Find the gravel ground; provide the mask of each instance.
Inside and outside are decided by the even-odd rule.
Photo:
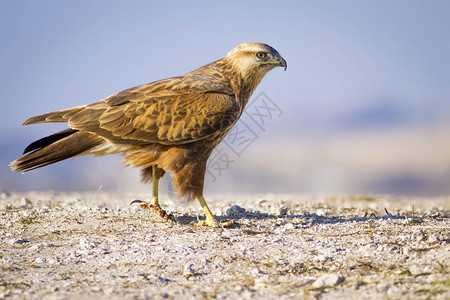
[[[450,299],[450,238],[450,197],[423,199],[399,199],[379,197],[317,197],[293,195],[218,195],[208,198],[212,210],[220,220],[233,219],[237,222],[233,228],[196,228],[197,215],[203,215],[198,205],[185,205],[162,202],[166,210],[174,212],[177,224],[161,222],[153,213],[128,204],[134,199],[148,199],[148,195],[92,193],[73,193],[31,192],[26,194],[0,193],[0,299],[91,299],[236,299],[279,298],[334,299],[338,298],[393,299]]]

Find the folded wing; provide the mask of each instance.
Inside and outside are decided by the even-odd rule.
[[[213,70],[198,70],[179,77],[175,77],[128,89],[97,102],[87,105],[59,111],[31,118],[23,124],[30,124],[48,122],[67,122],[71,128],[96,135],[114,143],[139,144],[158,143],[170,145],[190,143],[219,133],[233,125],[239,119],[241,108],[233,93],[228,81]]]

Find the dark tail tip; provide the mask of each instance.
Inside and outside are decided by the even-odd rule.
[[[32,143],[26,147],[23,153],[24,154],[41,149],[53,143],[70,135],[78,131],[79,130],[70,129],[66,129],[66,130],[56,133],[46,137],[40,139]]]

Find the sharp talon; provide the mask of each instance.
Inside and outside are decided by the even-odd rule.
[[[131,205],[137,203],[141,203],[145,201],[140,200],[134,200],[129,204]]]
[[[139,204],[139,207],[143,209],[149,209],[155,213],[158,216],[164,220],[167,221],[174,223],[175,223],[175,220],[173,215],[172,214],[168,214],[158,205],[151,204],[141,200],[133,200],[130,205],[135,203]]]
[[[208,222],[208,220],[199,220],[197,224],[198,227],[208,226],[210,227],[217,228],[219,227],[219,223],[215,220],[214,221],[216,222]]]

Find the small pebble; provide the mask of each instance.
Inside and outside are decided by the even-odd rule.
[[[410,255],[412,250],[412,248],[408,246],[404,247],[403,248],[403,254],[406,255]]]
[[[377,287],[377,290],[384,291],[385,291],[391,287],[389,286],[391,286],[389,282],[383,281],[379,283],[378,283],[376,287]]]
[[[253,269],[252,270],[252,275],[256,276],[257,275],[262,274],[261,270],[257,269],[259,268],[255,268]]]
[[[276,215],[287,215],[290,209],[290,207],[283,205],[276,205],[271,208],[271,214]]]
[[[331,257],[324,255],[319,255],[315,258],[319,261],[324,262],[331,259]]]
[[[20,206],[23,207],[29,208],[33,206],[32,203],[33,202],[29,199],[25,197],[22,197],[20,201]]]
[[[286,230],[291,230],[295,229],[295,228],[294,224],[290,223],[288,223],[284,226]]]
[[[40,247],[40,245],[34,245],[30,247],[29,250],[33,252],[37,251]]]
[[[428,238],[428,242],[430,243],[434,243],[439,241],[440,240],[438,235],[436,234],[431,234]]]
[[[92,285],[91,290],[95,292],[99,292],[102,291],[102,288],[98,286],[93,286]]]
[[[192,267],[193,267],[193,264],[191,263],[189,263],[185,265],[183,270],[183,274],[188,280],[189,278],[190,277],[195,276],[195,273]]]
[[[329,212],[327,210],[323,209],[318,209],[316,212],[317,216],[323,216],[321,217],[329,215]]]
[[[39,257],[35,259],[35,262],[38,263],[46,263],[47,261],[47,259],[45,258]]]
[[[317,289],[321,288],[332,287],[337,285],[345,281],[345,277],[341,275],[335,274],[325,274],[316,279],[312,285],[313,288]]]
[[[232,206],[226,210],[227,217],[228,216],[237,215],[245,212],[246,210],[243,208],[237,205],[234,205]]]
[[[14,244],[22,244],[29,243],[30,241],[23,239],[11,239],[10,241],[9,239],[9,244],[13,245]]]
[[[281,234],[287,231],[285,227],[283,226],[284,227],[279,227],[274,230],[274,233],[277,234]]]

